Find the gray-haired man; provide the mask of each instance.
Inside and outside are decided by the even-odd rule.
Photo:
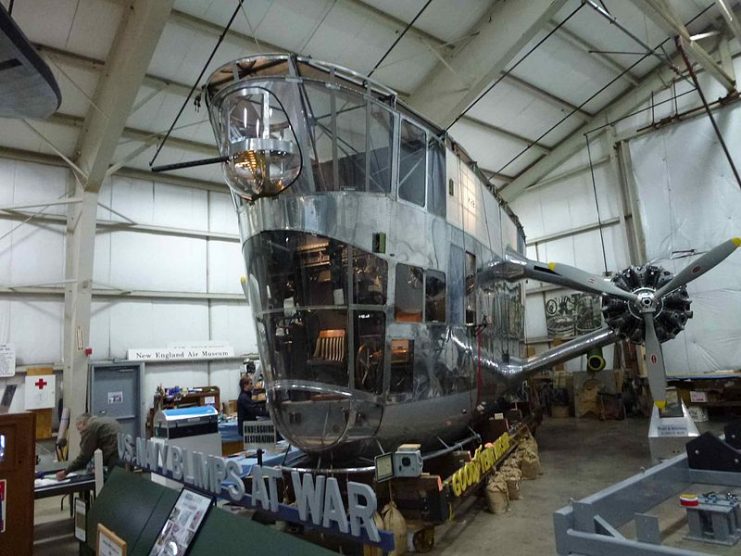
[[[107,417],[95,417],[85,413],[78,416],[75,422],[77,429],[81,434],[80,453],[65,469],[60,471],[55,475],[58,480],[63,480],[69,472],[85,468],[92,458],[95,450],[100,448],[102,452],[104,465],[110,469],[118,463],[117,434],[122,431],[119,423],[114,419]]]

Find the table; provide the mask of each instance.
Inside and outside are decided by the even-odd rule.
[[[56,496],[61,496],[76,493],[84,493],[84,496],[89,497],[91,491],[95,490],[95,479],[93,474],[87,474],[74,477],[66,481],[55,484],[34,488],[34,498],[38,499]]]

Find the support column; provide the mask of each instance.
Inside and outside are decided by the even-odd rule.
[[[87,401],[88,359],[83,350],[90,345],[90,328],[97,205],[98,193],[106,176],[120,138],[161,34],[167,22],[174,0],[130,0],[125,7],[94,96],[94,107],[89,110],[79,137],[76,152],[76,163],[85,176],[72,176],[68,191],[83,201],[71,207],[68,213],[65,276],[75,282],[66,286],[63,355],[64,364],[63,387],[65,405],[70,408],[72,421],[85,410]],[[79,452],[79,435],[75,426],[70,426],[69,451],[71,459]]]

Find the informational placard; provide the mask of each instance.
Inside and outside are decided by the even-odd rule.
[[[87,505],[84,499],[80,498],[75,498],[75,538],[82,542],[86,542],[86,519]]]
[[[96,550],[97,556],[126,556],[127,552],[127,543],[112,531],[99,523],[97,530],[97,535]]]
[[[117,404],[123,404],[123,391],[113,391],[107,393],[107,397],[108,405]]]
[[[15,375],[16,367],[16,356],[14,344],[7,343],[9,344],[0,344],[0,377],[11,377]]]
[[[153,547],[148,556],[165,556],[185,554],[201,526],[212,504],[212,498],[186,488],[182,490],[168,518],[158,536]]]
[[[277,438],[275,426],[271,420],[261,420],[257,421],[243,421],[243,438],[245,450],[258,450],[256,449],[270,450],[275,449]]]
[[[7,516],[6,514],[7,508],[7,482],[3,478],[0,482],[0,534],[5,532]]]
[[[51,374],[49,375],[33,375],[25,377],[25,384],[24,393],[26,410],[53,408],[55,405],[55,376]]]

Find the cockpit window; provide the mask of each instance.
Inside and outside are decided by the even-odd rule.
[[[400,131],[399,176],[399,186],[398,190],[399,198],[421,206],[425,206],[426,160],[427,145],[425,131],[419,127],[406,120],[402,120]]]
[[[390,168],[391,152],[390,145],[393,122],[390,112],[379,105],[369,101],[362,95],[308,82],[303,87],[309,142],[308,155],[310,159],[316,191],[338,191],[342,190],[380,192],[390,192]]]

